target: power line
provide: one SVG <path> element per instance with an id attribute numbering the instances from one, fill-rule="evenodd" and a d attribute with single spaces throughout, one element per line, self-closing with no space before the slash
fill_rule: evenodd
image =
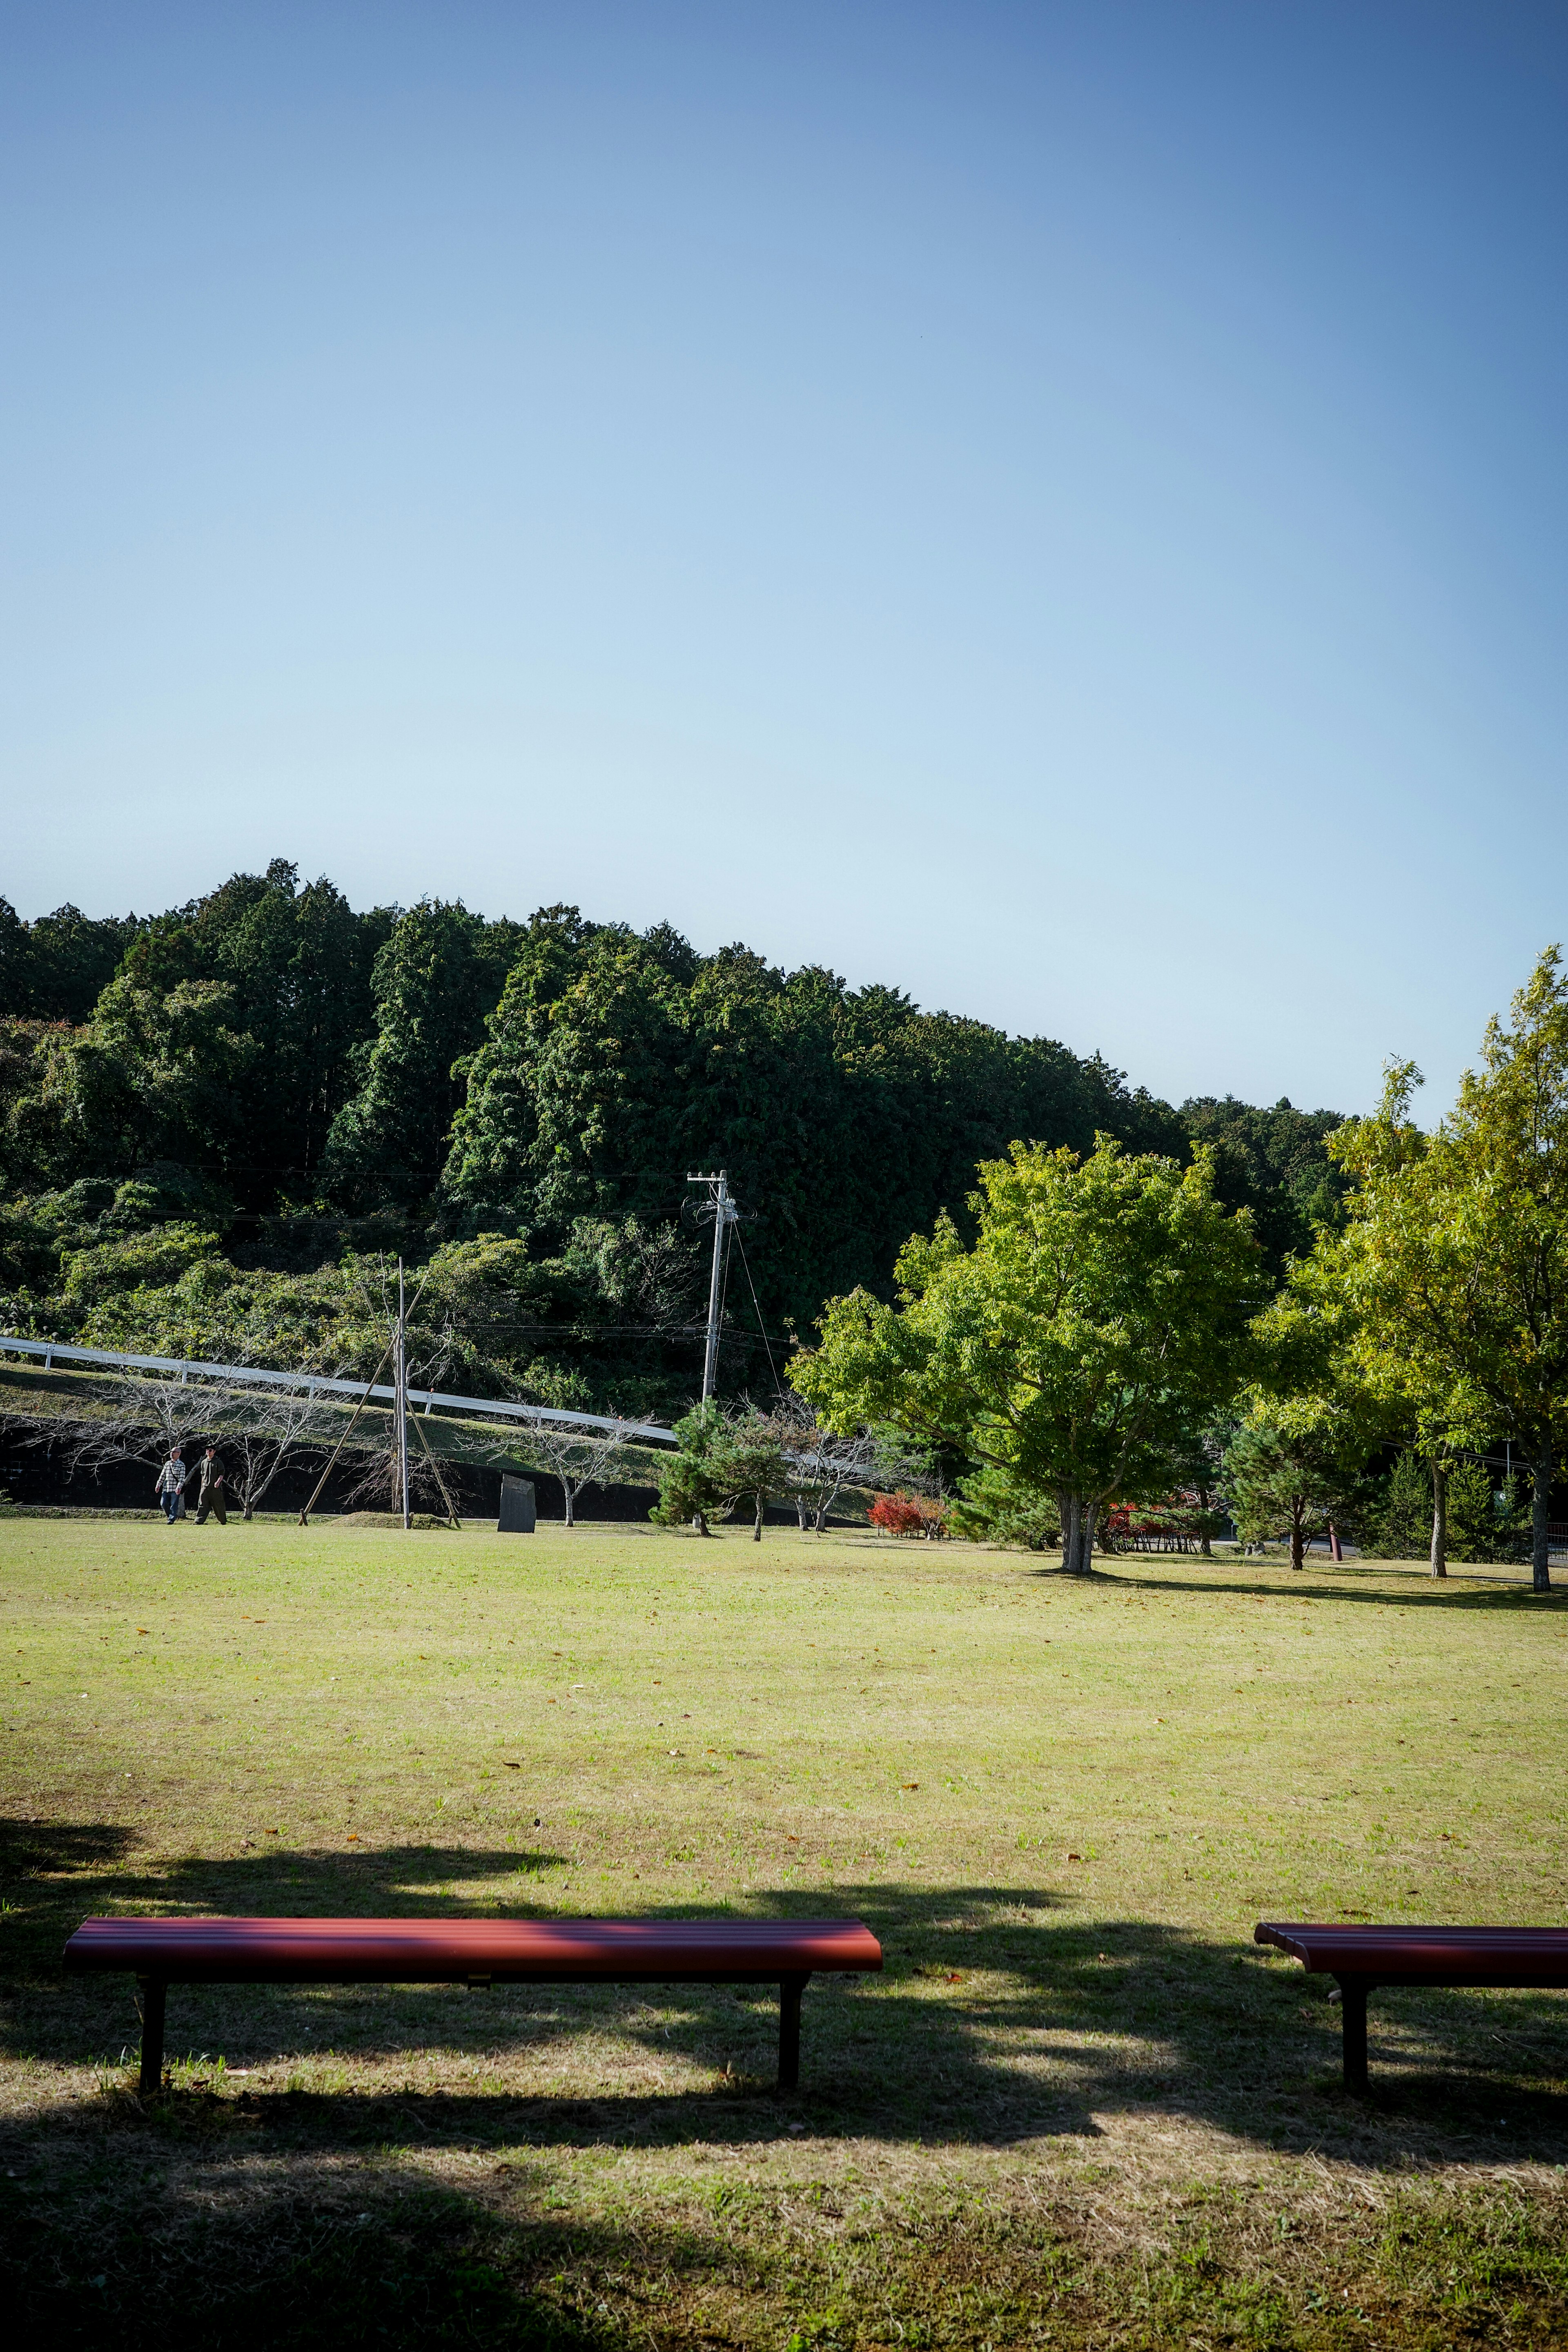
<path id="1" fill-rule="evenodd" d="M 763 1341 L 775 1395 L 782 1402 L 784 1399 L 767 1334 L 743 1243 L 737 1225 L 735 1238 L 739 1246 L 758 1322 L 758 1328 Z"/>

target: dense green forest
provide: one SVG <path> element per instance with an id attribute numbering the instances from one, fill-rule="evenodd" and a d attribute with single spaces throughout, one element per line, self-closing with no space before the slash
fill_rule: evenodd
<path id="1" fill-rule="evenodd" d="M 852 990 L 824 967 L 785 972 L 739 943 L 703 957 L 667 924 L 641 933 L 555 905 L 521 920 L 484 920 L 456 902 L 354 911 L 336 887 L 280 860 L 163 914 L 94 919 L 69 906 L 28 923 L 0 898 L 0 1323 L 16 1331 L 158 1350 L 358 1367 L 378 1349 L 384 1268 L 398 1255 L 421 1269 L 420 1346 L 426 1369 L 483 1391 L 674 1414 L 693 1394 L 707 1249 L 688 1171 L 725 1166 L 745 1213 L 728 1284 L 723 1387 L 762 1392 L 794 1327 L 808 1335 L 825 1299 L 861 1282 L 886 1296 L 899 1246 L 945 1205 L 963 1220 L 976 1163 L 1019 1137 L 1088 1150 L 1097 1131 L 1184 1159 L 1195 1138 L 1216 1147 L 1222 1197 L 1250 1205 L 1276 1270 L 1336 1206 L 1339 1181 L 1322 1147 L 1339 1115 L 1211 1098 L 1166 1105 L 1095 1055 L 919 1006 L 891 985 Z"/>

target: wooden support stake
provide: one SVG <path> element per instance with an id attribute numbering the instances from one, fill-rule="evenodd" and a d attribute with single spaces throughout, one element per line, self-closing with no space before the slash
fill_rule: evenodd
<path id="1" fill-rule="evenodd" d="M 437 1462 L 416 1417 L 412 1423 L 432 1469 L 447 1511 L 448 1517 L 455 1531 L 461 1531 L 461 1523 L 453 1506 Z"/>
<path id="2" fill-rule="evenodd" d="M 390 1352 L 389 1348 L 384 1354 L 356 1406 L 348 1426 L 332 1453 L 307 1504 L 300 1512 L 300 1524 L 307 1527 L 310 1514 L 319 1498 L 332 1468 L 367 1402 Z"/>

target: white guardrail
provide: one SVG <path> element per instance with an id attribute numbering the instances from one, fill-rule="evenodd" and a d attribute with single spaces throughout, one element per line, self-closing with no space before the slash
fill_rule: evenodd
<path id="1" fill-rule="evenodd" d="M 194 1378 L 363 1400 L 396 1401 L 393 1387 L 274 1370 L 94 1349 L 0 1333 L 0 1354 L 14 1352 L 42 1360 L 45 1370 L 57 1361 L 116 1369 L 171 1372 L 183 1381 Z M 406 1391 L 410 1405 L 423 1405 L 426 1413 L 435 1407 L 502 1418 L 588 1429 L 668 1445 L 679 1444 L 668 1426 L 630 1423 L 617 1418 L 410 1388 Z"/>

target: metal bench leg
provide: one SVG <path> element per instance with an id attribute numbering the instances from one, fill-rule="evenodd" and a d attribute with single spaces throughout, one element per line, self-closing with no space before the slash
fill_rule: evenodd
<path id="1" fill-rule="evenodd" d="M 781 1980 L 780 2001 L 779 2071 L 778 2086 L 782 2092 L 798 2088 L 799 2070 L 801 2000 L 810 1972 L 784 1976 Z"/>
<path id="2" fill-rule="evenodd" d="M 162 1979 L 142 1978 L 138 1979 L 142 2006 L 142 2031 L 139 2094 L 143 2097 L 154 2096 L 161 2087 L 163 2056 L 166 1981 Z"/>
<path id="3" fill-rule="evenodd" d="M 1338 1978 L 1342 1997 L 1343 2076 L 1345 2090 L 1354 2095 L 1364 2096 L 1368 2091 L 1367 2034 L 1366 2028 L 1368 1981 L 1357 1976 L 1342 1976 Z"/>

